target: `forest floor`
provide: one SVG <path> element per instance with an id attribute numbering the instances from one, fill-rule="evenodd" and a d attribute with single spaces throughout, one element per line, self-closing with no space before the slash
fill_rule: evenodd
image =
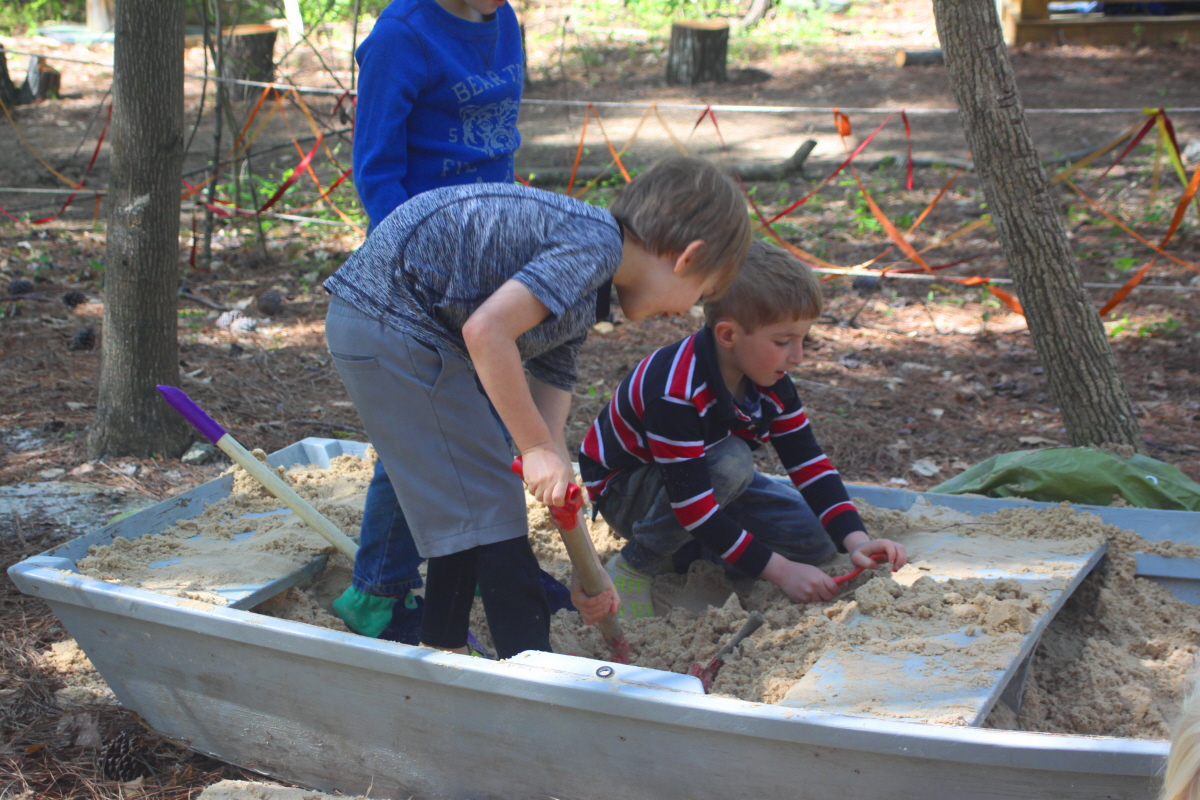
<path id="1" fill-rule="evenodd" d="M 916 168 L 911 191 L 904 188 L 905 133 L 895 117 L 863 153 L 865 185 L 902 229 L 950 182 L 966 150 L 956 116 L 935 111 L 955 108 L 943 68 L 896 68 L 893 51 L 937 46 L 930 8 L 919 0 L 896 0 L 829 20 L 821 36 L 792 46 L 743 48 L 731 63 L 731 84 L 668 88 L 663 80 L 664 42 L 620 28 L 569 23 L 558 3 L 530 10 L 530 101 L 585 100 L 659 105 L 664 125 L 649 117 L 627 159 L 635 167 L 673 149 L 672 133 L 693 149 L 739 163 L 779 163 L 809 136 L 819 143 L 802 176 L 750 186 L 755 201 L 770 215 L 807 193 L 836 166 L 844 151 L 828 111 L 779 114 L 717 111 L 720 134 L 690 106 L 733 105 L 909 109 L 914 156 L 940 164 Z M 846 481 L 925 489 L 999 453 L 1068 443 L 1024 319 L 979 287 L 895 277 L 866 293 L 843 277 L 828 281 L 826 315 L 814 326 L 796 380 L 818 437 Z M 360 423 L 329 360 L 322 333 L 327 297 L 319 285 L 362 240 L 328 208 L 319 224 L 280 219 L 217 225 L 207 272 L 191 266 L 205 218 L 186 202 L 180 252 L 181 288 L 179 324 L 181 386 L 243 443 L 270 452 L 309 435 L 363 439 Z M 216 476 L 223 465 L 189 466 L 172 457 L 88 461 L 85 443 L 96 400 L 103 328 L 104 208 L 88 194 L 46 225 L 0 223 L 0 295 L 17 279 L 33 280 L 35 294 L 0 302 L 0 486 L 62 480 L 101 485 L 111 491 L 157 501 Z M 1025 48 L 1012 56 L 1035 141 L 1046 158 L 1098 147 L 1137 121 L 1139 113 L 1067 114 L 1061 108 L 1200 108 L 1200 45 L 1155 48 Z M 1105 320 L 1122 377 L 1134 402 L 1149 454 L 1200 480 L 1200 281 L 1190 268 L 1161 258 L 1138 289 Z M 0 577 L 0 673 L 33 686 L 27 718 L 2 720 L 0 759 L 42 777 L 28 784 L 39 798 L 117 796 L 92 778 L 45 701 L 52 682 L 37 666 L 36 653 L 66 636 L 51 614 Z M 64 59 L 111 63 L 111 46 L 64 46 L 38 36 L 0 38 L 9 51 L 46 53 L 63 72 L 63 98 L 13 110 L 18 130 L 48 163 L 77 180 L 97 143 L 112 69 Z M 836 265 L 858 265 L 889 249 L 889 241 L 844 173 L 777 227 L 788 240 Z M 575 445 L 614 387 L 642 356 L 695 330 L 697 318 L 626 323 L 618 315 L 614 326 L 592 333 L 584 350 L 568 436 Z M 935 264 L 966 261 L 939 276 L 1010 278 L 993 230 L 987 225 L 950 242 L 948 236 L 987 211 L 977 178 L 964 171 L 910 239 Z M 1063 187 L 1056 189 L 1090 296 L 1100 305 L 1149 258 L 1151 252 Z M 1156 171 L 1153 150 L 1142 147 L 1090 191 L 1104 207 L 1156 243 L 1166 230 L 1182 187 L 1170 165 Z M 518 173 L 571 166 L 584 117 L 582 107 L 531 102 L 522 108 Z M 53 213 L 63 198 L 9 192 L 13 188 L 62 188 L 4 120 L 0 124 L 0 204 L 21 219 Z M 253 149 L 287 145 L 258 160 L 259 177 L 243 180 L 268 193 L 295 159 L 289 137 L 308 132 L 302 110 L 291 102 L 265 126 Z M 73 533 L 54 518 L 18 518 L 0 526 L 3 567 Z M 176 797 L 233 770 L 180 755 L 169 787 L 145 796 Z M 300 51 L 279 74 L 301 85 L 349 84 L 348 70 L 323 71 L 313 53 Z M 648 111 L 643 106 L 601 109 L 607 135 L 622 143 Z M 331 132 L 317 173 L 325 185 L 349 163 L 348 140 Z M 1196 214 L 1190 213 L 1167 250 L 1183 261 L 1200 264 Z M 213 148 L 211 114 L 198 124 L 185 169 L 203 168 Z M 306 96 L 316 124 L 330 130 L 342 127 L 333 96 Z M 327 63 L 347 65 L 348 32 L 337 28 L 319 43 Z M 1200 161 L 1200 114 L 1180 111 L 1172 118 L 1181 143 L 1193 142 Z M 236 331 L 218 323 L 223 308 L 259 319 L 255 331 Z M 270 317 L 256 310 L 255 300 L 270 288 L 282 293 L 283 309 Z M 592 126 L 584 161 L 602 166 L 608 151 Z M 855 112 L 853 148 L 884 116 Z M 108 141 L 100 149 L 88 186 L 107 185 Z M 196 118 L 203 82 L 187 80 L 188 120 Z M 300 181 L 289 209 L 314 196 L 310 182 Z M 85 327 L 95 333 L 94 348 L 70 349 Z M 188 74 L 204 72 L 203 55 L 189 49 Z M 67 291 L 81 292 L 87 300 L 71 309 L 60 301 Z M 353 217 L 352 188 L 332 196 Z M 1089 167 L 1076 183 L 1086 188 L 1102 171 Z M 601 203 L 612 194 L 607 185 L 587 195 Z M 242 124 L 254 104 L 235 104 Z M 108 720 L 113 730 L 136 723 Z"/>

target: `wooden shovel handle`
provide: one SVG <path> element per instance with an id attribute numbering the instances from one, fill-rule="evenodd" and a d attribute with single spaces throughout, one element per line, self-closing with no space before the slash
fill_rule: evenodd
<path id="1" fill-rule="evenodd" d="M 713 660 L 722 661 L 747 637 L 753 633 L 765 623 L 765 617 L 758 611 L 753 611 L 730 641 L 717 652 Z"/>
<path id="2" fill-rule="evenodd" d="M 605 592 L 606 585 L 600 568 L 595 558 L 581 513 L 582 507 L 582 493 L 579 487 L 573 483 L 568 488 L 566 507 L 549 507 L 573 567 L 580 580 L 584 592 L 591 598 Z M 617 618 L 611 613 L 597 623 L 597 627 L 610 648 L 612 659 L 619 663 L 629 663 L 630 656 L 629 645 Z M 523 459 L 517 455 L 511 465 L 513 472 L 523 479 Z"/>

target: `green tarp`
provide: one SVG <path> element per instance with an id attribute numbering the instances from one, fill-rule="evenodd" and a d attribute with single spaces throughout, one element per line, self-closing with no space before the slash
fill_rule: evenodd
<path id="1" fill-rule="evenodd" d="M 1175 467 L 1142 455 L 1122 458 L 1103 451 L 1089 448 L 1052 448 L 1012 452 L 994 456 L 928 491 L 949 494 L 974 494 L 999 498 L 1016 497 L 1039 501 L 1109 506 L 1117 495 L 1133 507 L 1173 510 L 1200 511 L 1200 486 Z"/>

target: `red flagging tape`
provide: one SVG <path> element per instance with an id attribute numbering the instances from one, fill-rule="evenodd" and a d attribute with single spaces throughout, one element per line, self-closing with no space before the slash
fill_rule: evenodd
<path id="1" fill-rule="evenodd" d="M 860 154 L 891 118 L 890 114 L 850 155 L 847 159 L 815 188 L 807 194 L 771 218 L 767 224 L 774 223 L 805 203 L 809 199 L 817 193 L 835 177 L 850 165 L 853 160 Z"/>
<path id="2" fill-rule="evenodd" d="M 105 123 L 101 131 L 95 148 L 82 177 L 74 188 L 82 189 L 94 166 L 107 132 L 112 116 L 112 104 L 110 103 L 107 111 Z M 32 224 L 45 224 L 61 216 L 73 202 L 77 194 L 73 191 L 55 214 L 32 221 Z"/>

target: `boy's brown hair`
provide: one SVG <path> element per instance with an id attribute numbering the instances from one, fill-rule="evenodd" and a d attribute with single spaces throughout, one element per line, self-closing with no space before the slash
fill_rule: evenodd
<path id="1" fill-rule="evenodd" d="M 705 244 L 688 273 L 706 275 L 724 272 L 726 278 L 714 293 L 718 295 L 732 283 L 745 259 L 751 239 L 750 221 L 744 196 L 734 181 L 713 164 L 700 158 L 677 156 L 658 161 L 624 187 L 609 209 L 630 236 L 655 256 L 679 256 L 693 240 L 703 240 Z"/>
<path id="2" fill-rule="evenodd" d="M 823 308 L 823 295 L 819 280 L 808 266 L 778 246 L 759 240 L 751 244 L 744 264 L 737 278 L 723 296 L 704 304 L 706 322 L 710 327 L 723 318 L 731 319 L 749 333 L 763 326 L 782 321 L 815 319 L 821 315 Z"/>

